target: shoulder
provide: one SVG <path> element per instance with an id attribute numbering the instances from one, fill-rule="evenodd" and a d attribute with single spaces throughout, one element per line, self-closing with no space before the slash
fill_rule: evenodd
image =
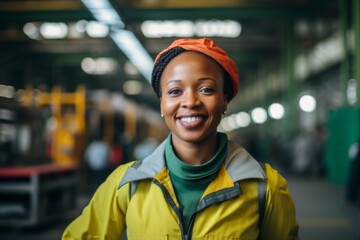
<path id="1" fill-rule="evenodd" d="M 117 167 L 107 178 L 98 188 L 92 198 L 91 203 L 94 204 L 103 203 L 111 204 L 117 201 L 114 200 L 117 199 L 125 204 L 128 198 L 128 192 L 129 194 L 128 188 L 119 188 L 119 184 L 123 178 L 128 168 L 133 165 L 133 161 L 128 163 L 124 164 Z"/>
<path id="2" fill-rule="evenodd" d="M 107 178 L 105 182 L 105 184 L 110 185 L 113 187 L 116 187 L 116 189 L 118 188 L 119 184 L 124 176 L 126 172 L 129 167 L 133 166 L 134 162 L 134 161 L 120 165 L 114 170 L 111 173 Z"/>
<path id="3" fill-rule="evenodd" d="M 267 190 L 268 194 L 272 197 L 268 197 L 274 201 L 275 199 L 285 195 L 290 197 L 290 193 L 287 184 L 287 180 L 275 169 L 269 164 L 265 164 L 266 168 L 266 172 Z"/>
<path id="4" fill-rule="evenodd" d="M 265 179 L 265 174 L 263 170 L 258 161 L 253 158 L 245 149 L 236 143 L 232 142 L 233 141 L 228 141 L 228 151 L 226 159 L 224 164 L 227 171 L 234 182 L 247 179 Z"/>
<path id="5" fill-rule="evenodd" d="M 286 179 L 274 168 L 269 164 L 267 163 L 266 162 L 265 167 L 267 181 L 269 186 L 274 188 L 277 186 L 286 185 L 287 183 Z"/>
<path id="6" fill-rule="evenodd" d="M 265 239 L 298 239 L 298 225 L 296 219 L 296 214 L 294 202 L 287 186 L 287 183 L 284 177 L 275 169 L 268 164 L 266 164 L 266 174 L 267 178 L 266 195 L 266 203 L 263 228 L 262 235 L 267 237 Z"/>

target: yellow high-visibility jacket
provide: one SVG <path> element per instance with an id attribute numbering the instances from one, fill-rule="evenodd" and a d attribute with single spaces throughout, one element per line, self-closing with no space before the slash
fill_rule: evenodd
<path id="1" fill-rule="evenodd" d="M 84 209 L 81 215 L 70 224 L 63 233 L 62 239 L 119 239 L 126 229 L 127 239 L 162 239 L 225 240 L 229 239 L 253 240 L 260 239 L 277 240 L 298 239 L 298 225 L 296 221 L 294 204 L 284 178 L 267 163 L 266 168 L 266 175 L 257 161 L 250 156 L 243 148 L 228 140 L 228 153 L 224 164 L 220 169 L 218 175 L 208 186 L 203 194 L 191 219 L 187 233 L 181 223 L 181 214 L 178 203 L 168 170 L 165 165 L 164 153 L 165 141 L 150 155 L 141 162 L 129 163 L 118 167 L 97 190 L 90 202 Z M 266 207 L 260 232 L 259 225 L 258 182 L 266 179 Z"/>

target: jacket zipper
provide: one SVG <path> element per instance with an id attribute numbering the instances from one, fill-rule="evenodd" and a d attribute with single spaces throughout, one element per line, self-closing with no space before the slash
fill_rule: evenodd
<path id="1" fill-rule="evenodd" d="M 173 200 L 167 190 L 160 182 L 153 178 L 153 182 L 158 186 L 159 186 L 163 193 L 167 201 L 176 214 L 178 218 L 180 223 L 180 227 L 182 238 L 184 240 L 191 240 L 192 235 L 192 231 L 194 223 L 194 220 L 196 215 L 199 210 L 198 207 L 192 215 L 189 223 L 188 230 L 186 233 L 183 225 L 182 218 L 182 214 L 179 208 L 178 208 Z M 233 188 L 237 191 L 233 191 L 230 196 L 229 196 L 225 199 L 220 200 L 223 201 L 239 195 L 240 191 L 239 184 L 235 182 L 235 187 Z M 202 207 L 200 210 L 204 209 L 206 207 Z"/>
<path id="2" fill-rule="evenodd" d="M 178 218 L 180 223 L 180 227 L 181 235 L 183 240 L 189 240 L 189 234 L 185 233 L 185 232 L 182 220 L 182 215 L 179 208 L 178 208 L 173 200 L 167 190 L 161 183 L 154 179 L 153 182 L 158 186 L 159 186 L 163 193 L 166 200 L 170 205 L 176 214 Z M 193 227 L 190 227 L 189 225 L 189 229 Z M 190 232 L 189 230 L 188 232 Z M 191 221 L 192 223 L 192 220 Z"/>
<path id="3" fill-rule="evenodd" d="M 186 239 L 191 239 L 192 235 L 192 231 L 194 223 L 194 220 L 197 212 L 194 212 L 191 217 L 190 220 L 187 233 L 186 235 Z"/>

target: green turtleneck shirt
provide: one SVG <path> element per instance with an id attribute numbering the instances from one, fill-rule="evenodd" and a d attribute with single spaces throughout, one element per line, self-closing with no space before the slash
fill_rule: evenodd
<path id="1" fill-rule="evenodd" d="M 209 183 L 215 178 L 227 155 L 227 136 L 223 133 L 218 133 L 217 138 L 218 147 L 216 152 L 211 159 L 203 164 L 194 166 L 184 162 L 177 157 L 172 147 L 171 134 L 168 137 L 165 150 L 165 154 L 166 164 L 169 170 L 172 183 L 179 203 L 182 210 L 183 218 L 182 220 L 185 227 L 187 229 L 191 218 L 202 195 Z"/>

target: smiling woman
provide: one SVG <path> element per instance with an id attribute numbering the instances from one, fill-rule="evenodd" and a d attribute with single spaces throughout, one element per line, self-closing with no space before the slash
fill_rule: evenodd
<path id="1" fill-rule="evenodd" d="M 81 215 L 68 226 L 63 235 L 63 239 L 118 239 L 126 229 L 128 239 L 263 239 L 273 240 L 298 239 L 298 227 L 295 216 L 295 208 L 284 178 L 268 164 L 264 165 L 256 161 L 245 149 L 228 139 L 225 133 L 216 132 L 222 115 L 227 109 L 228 104 L 239 91 L 238 71 L 230 57 L 210 39 L 204 39 L 181 39 L 176 41 L 157 56 L 152 74 L 152 85 L 159 99 L 161 111 L 167 125 L 171 131 L 166 140 L 152 153 L 143 159 L 118 167 L 99 188 Z"/>

